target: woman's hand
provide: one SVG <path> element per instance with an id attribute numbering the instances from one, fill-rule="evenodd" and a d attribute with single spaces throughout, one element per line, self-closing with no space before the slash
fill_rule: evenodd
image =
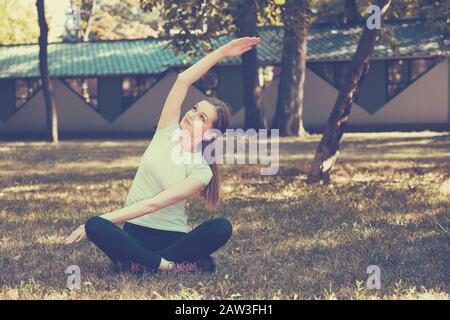
<path id="1" fill-rule="evenodd" d="M 82 225 L 76 229 L 65 241 L 65 244 L 69 244 L 83 240 L 86 236 L 85 227 L 86 226 Z"/>
<path id="2" fill-rule="evenodd" d="M 252 49 L 252 46 L 259 44 L 261 38 L 257 37 L 243 37 L 241 38 L 235 39 L 231 41 L 230 41 L 221 47 L 221 49 L 225 56 L 238 56 Z"/>

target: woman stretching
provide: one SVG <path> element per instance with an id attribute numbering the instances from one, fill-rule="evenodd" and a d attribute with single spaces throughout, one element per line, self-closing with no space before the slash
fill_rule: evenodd
<path id="1" fill-rule="evenodd" d="M 90 217 L 86 223 L 75 230 L 66 240 L 67 244 L 78 242 L 87 237 L 110 258 L 117 271 L 143 272 L 170 271 L 201 271 L 214 272 L 216 268 L 214 260 L 210 255 L 226 244 L 232 233 L 232 224 L 223 216 L 203 222 L 191 231 L 188 227 L 185 206 L 186 200 L 198 193 L 203 203 L 210 209 L 217 208 L 220 198 L 218 170 L 214 161 L 207 162 L 203 156 L 202 150 L 209 144 L 214 142 L 218 132 L 224 133 L 230 123 L 231 115 L 228 105 L 217 98 L 207 98 L 197 103 L 185 114 L 179 123 L 181 107 L 190 86 L 198 80 L 213 66 L 225 57 L 240 55 L 259 43 L 259 37 L 245 37 L 230 41 L 206 56 L 184 71 L 179 74 L 167 97 L 154 135 L 142 158 L 128 195 L 124 208 L 98 216 Z M 178 147 L 182 154 L 181 159 L 188 158 L 192 161 L 173 161 L 173 151 Z M 123 230 L 115 224 L 124 222 Z M 174 139 L 174 132 L 182 133 Z"/>

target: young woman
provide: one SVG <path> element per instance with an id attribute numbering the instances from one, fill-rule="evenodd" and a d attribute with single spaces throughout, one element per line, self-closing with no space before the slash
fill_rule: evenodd
<path id="1" fill-rule="evenodd" d="M 118 271 L 140 272 L 145 271 L 203 271 L 214 272 L 216 268 L 214 260 L 210 255 L 226 244 L 232 233 L 232 225 L 224 216 L 206 221 L 192 230 L 188 228 L 185 207 L 186 200 L 199 193 L 201 199 L 208 208 L 217 208 L 220 199 L 219 180 L 216 164 L 207 162 L 201 152 L 209 143 L 213 143 L 218 129 L 223 134 L 230 123 L 231 114 L 227 104 L 216 98 L 207 98 L 199 102 L 180 119 L 181 107 L 190 86 L 198 80 L 213 66 L 225 57 L 240 55 L 259 43 L 260 37 L 244 37 L 229 42 L 212 52 L 178 75 L 176 80 L 167 97 L 153 138 L 142 158 L 128 195 L 124 208 L 99 216 L 90 217 L 86 223 L 75 230 L 66 240 L 67 244 L 78 242 L 87 237 L 110 258 Z M 180 147 L 184 156 L 199 161 L 173 161 L 173 151 L 175 147 Z M 201 128 L 201 139 L 195 139 L 198 127 Z M 122 230 L 115 224 L 125 222 Z M 174 131 L 183 133 L 174 139 Z"/>

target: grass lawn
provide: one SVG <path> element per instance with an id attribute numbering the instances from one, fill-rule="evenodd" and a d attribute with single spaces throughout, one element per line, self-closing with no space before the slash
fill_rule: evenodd
<path id="1" fill-rule="evenodd" d="M 260 165 L 223 165 L 223 202 L 217 213 L 205 210 L 197 198 L 189 201 L 188 210 L 189 223 L 192 227 L 207 219 L 222 215 L 228 217 L 234 226 L 233 236 L 227 245 L 214 254 L 218 267 L 215 275 L 200 274 L 148 275 L 141 277 L 112 274 L 107 258 L 88 241 L 66 246 L 60 243 L 90 216 L 102 214 L 122 207 L 141 157 L 148 144 L 146 140 L 116 140 L 100 141 L 80 140 L 62 141 L 57 147 L 41 142 L 0 142 L 0 299 L 220 299 L 335 299 L 387 298 L 391 299 L 425 298 L 450 299 L 449 267 L 450 263 L 449 237 L 450 219 L 450 135 L 442 133 L 422 132 L 418 133 L 390 133 L 346 134 L 332 177 L 334 183 L 330 186 L 306 186 L 307 170 L 321 136 L 313 135 L 302 141 L 296 138 L 282 138 L 280 144 L 280 171 L 275 176 L 259 176 Z M 75 264 L 81 268 L 82 288 L 71 291 L 66 288 L 66 267 Z M 368 265 L 378 265 L 381 270 L 381 290 L 365 289 Z"/>

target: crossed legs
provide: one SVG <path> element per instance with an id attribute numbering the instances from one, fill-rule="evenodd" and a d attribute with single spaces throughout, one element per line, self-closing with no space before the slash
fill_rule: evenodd
<path id="1" fill-rule="evenodd" d="M 227 243 L 231 236 L 232 232 L 232 226 L 228 219 L 224 217 L 215 218 L 202 223 L 188 233 L 171 231 L 160 230 L 136 225 L 126 222 L 123 229 L 106 219 L 96 216 L 91 218 L 86 222 L 85 226 L 87 237 L 103 252 L 114 262 L 119 261 L 126 261 L 139 263 L 152 270 L 157 270 L 163 267 L 160 265 L 166 260 L 174 262 L 194 261 L 203 258 L 207 257 Z"/>

